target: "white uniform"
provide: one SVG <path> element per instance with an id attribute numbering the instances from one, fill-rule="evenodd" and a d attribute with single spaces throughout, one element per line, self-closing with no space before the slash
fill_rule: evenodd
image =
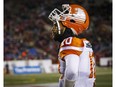
<path id="1" fill-rule="evenodd" d="M 63 85 L 63 79 L 74 80 L 75 82 L 75 86 L 73 87 L 93 87 L 95 80 L 95 63 L 92 47 L 89 41 L 85 39 L 80 39 L 76 37 L 69 37 L 65 39 L 64 39 L 60 46 L 59 53 L 59 71 L 62 75 L 63 74 L 62 78 L 60 78 L 59 84 L 61 81 Z M 71 75 L 72 71 L 74 74 Z M 64 87 L 60 85 L 59 87 Z"/>

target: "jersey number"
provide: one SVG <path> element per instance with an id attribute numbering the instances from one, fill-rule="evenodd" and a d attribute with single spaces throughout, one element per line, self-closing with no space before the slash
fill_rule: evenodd
<path id="1" fill-rule="evenodd" d="M 72 37 L 70 37 L 66 39 L 62 42 L 61 46 L 68 45 L 70 45 L 72 42 Z"/>

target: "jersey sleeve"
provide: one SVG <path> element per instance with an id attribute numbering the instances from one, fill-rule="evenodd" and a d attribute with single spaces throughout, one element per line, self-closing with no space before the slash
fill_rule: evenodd
<path id="1" fill-rule="evenodd" d="M 80 56 L 81 52 L 82 53 L 84 45 L 83 40 L 75 37 L 70 37 L 65 39 L 64 39 L 60 46 L 59 53 L 59 59 L 60 57 L 63 61 L 64 59 L 63 58 L 68 55 L 71 54 L 75 54 L 79 56 Z"/>

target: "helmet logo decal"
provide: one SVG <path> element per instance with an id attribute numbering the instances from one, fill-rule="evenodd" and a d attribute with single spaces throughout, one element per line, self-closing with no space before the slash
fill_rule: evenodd
<path id="1" fill-rule="evenodd" d="M 83 10 L 79 8 L 75 8 L 75 14 L 73 14 L 73 15 L 77 21 L 84 23 L 86 19 L 86 16 Z"/>

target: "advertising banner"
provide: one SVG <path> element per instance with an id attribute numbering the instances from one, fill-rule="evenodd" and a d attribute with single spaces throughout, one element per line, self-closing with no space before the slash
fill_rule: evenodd
<path id="1" fill-rule="evenodd" d="M 14 66 L 13 69 L 14 74 L 36 74 L 41 73 L 41 67 L 39 66 L 22 66 L 20 67 Z"/>

